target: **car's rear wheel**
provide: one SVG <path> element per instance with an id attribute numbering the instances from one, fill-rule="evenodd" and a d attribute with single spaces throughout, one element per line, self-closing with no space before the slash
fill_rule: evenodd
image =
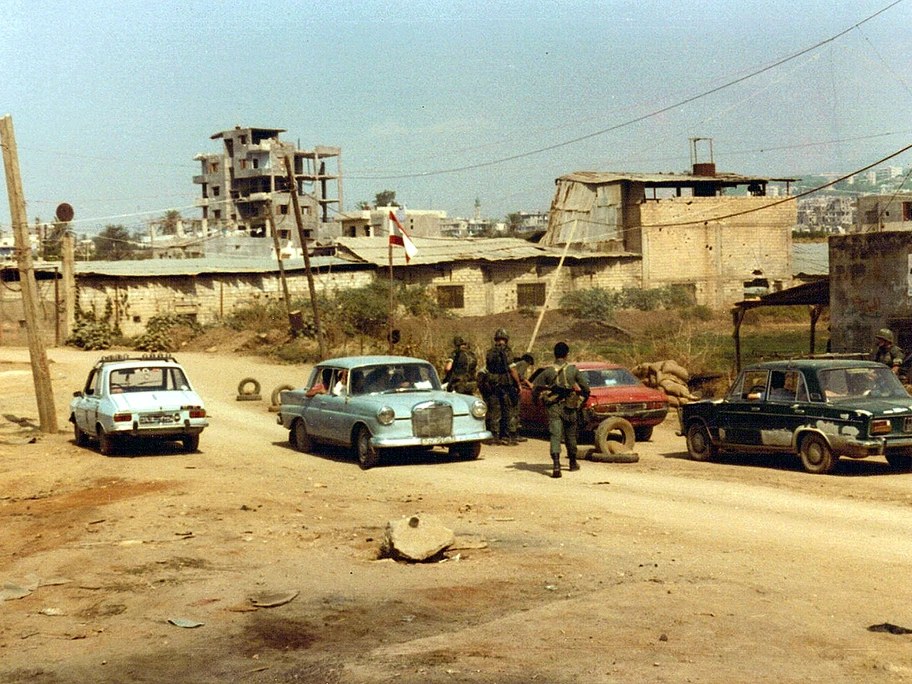
<path id="1" fill-rule="evenodd" d="M 102 455 L 110 456 L 115 454 L 116 448 L 115 438 L 106 432 L 100 425 L 98 428 L 98 434 L 99 450 Z"/>
<path id="2" fill-rule="evenodd" d="M 696 422 L 687 427 L 686 440 L 688 452 L 692 460 L 699 461 L 708 461 L 714 459 L 718 453 L 718 449 L 712 442 L 711 436 L 706 426 L 702 423 Z"/>
<path id="3" fill-rule="evenodd" d="M 307 432 L 306 425 L 302 419 L 296 420 L 291 431 L 293 445 L 295 449 L 303 453 L 309 453 L 313 448 L 313 442 Z"/>
<path id="4" fill-rule="evenodd" d="M 197 451 L 199 446 L 200 436 L 199 434 L 194 434 L 192 435 L 186 435 L 182 436 L 181 440 L 185 451 L 189 453 L 193 453 Z"/>
<path id="5" fill-rule="evenodd" d="M 452 457 L 462 460 L 475 460 L 479 457 L 481 449 L 481 442 L 471 442 L 469 443 L 454 444 L 449 448 L 449 452 Z"/>
<path id="6" fill-rule="evenodd" d="M 886 459 L 893 469 L 900 472 L 908 472 L 912 471 L 912 455 L 904 454 L 886 454 Z"/>
<path id="7" fill-rule="evenodd" d="M 635 426 L 634 428 L 635 440 L 638 442 L 642 442 L 649 441 L 653 433 L 653 426 Z"/>
<path id="8" fill-rule="evenodd" d="M 380 452 L 371 442 L 371 433 L 367 428 L 361 427 L 358 431 L 355 440 L 355 449 L 359 464 L 362 470 L 366 470 L 378 465 L 380 461 Z"/>
<path id="9" fill-rule="evenodd" d="M 814 434 L 809 434 L 801 442 L 799 453 L 803 466 L 807 472 L 818 474 L 826 474 L 831 472 L 835 467 L 837 460 L 828 444 L 821 436 Z"/>
<path id="10" fill-rule="evenodd" d="M 88 436 L 74 421 L 74 440 L 77 446 L 86 446 L 89 440 Z"/>

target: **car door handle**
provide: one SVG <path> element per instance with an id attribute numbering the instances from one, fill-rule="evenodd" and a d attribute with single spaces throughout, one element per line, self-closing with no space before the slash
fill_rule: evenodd
<path id="1" fill-rule="evenodd" d="M 806 414 L 806 410 L 796 407 L 798 406 L 793 406 L 792 408 L 794 413 L 802 415 Z"/>
<path id="2" fill-rule="evenodd" d="M 759 406 L 752 406 L 751 409 L 752 412 L 759 412 L 761 409 L 761 407 Z"/>

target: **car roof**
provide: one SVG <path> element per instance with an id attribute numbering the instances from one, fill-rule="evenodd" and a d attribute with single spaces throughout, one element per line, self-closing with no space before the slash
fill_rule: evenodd
<path id="1" fill-rule="evenodd" d="M 94 365 L 95 369 L 108 368 L 116 368 L 146 366 L 180 366 L 176 359 L 169 354 L 145 354 L 137 356 L 132 356 L 128 354 L 117 354 L 102 356 Z"/>
<path id="2" fill-rule="evenodd" d="M 764 369 L 787 370 L 792 369 L 818 371 L 829 369 L 860 368 L 871 368 L 886 367 L 884 364 L 872 361 L 826 358 L 822 359 L 794 359 L 765 362 L 745 367 L 745 370 L 759 370 Z"/>
<path id="3" fill-rule="evenodd" d="M 367 355 L 365 356 L 358 356 L 342 357 L 326 360 L 317 365 L 321 367 L 329 366 L 349 369 L 364 366 L 388 364 L 419 363 L 428 364 L 427 360 L 413 357 L 386 355 Z"/>

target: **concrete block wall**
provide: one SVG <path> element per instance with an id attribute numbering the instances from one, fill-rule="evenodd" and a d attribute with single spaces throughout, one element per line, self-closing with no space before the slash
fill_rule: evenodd
<path id="1" fill-rule="evenodd" d="M 766 277 L 774 288 L 788 287 L 791 283 L 791 231 L 796 219 L 795 202 L 789 202 L 739 216 L 701 223 L 690 223 L 705 218 L 725 216 L 768 206 L 779 200 L 766 197 L 679 197 L 657 200 L 648 200 L 641 207 L 643 242 L 643 266 L 642 287 L 649 288 L 672 284 L 695 284 L 699 303 L 715 308 L 724 308 L 743 299 L 743 283 L 757 277 Z"/>

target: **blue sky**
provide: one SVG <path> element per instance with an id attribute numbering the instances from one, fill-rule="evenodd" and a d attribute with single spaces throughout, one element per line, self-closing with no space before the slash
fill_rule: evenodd
<path id="1" fill-rule="evenodd" d="M 77 234 L 120 223 L 133 230 L 170 209 L 198 218 L 195 154 L 221 151 L 212 134 L 238 125 L 287 129 L 283 137 L 306 149 L 321 145 L 341 146 L 345 210 L 388 188 L 410 209 L 443 209 L 450 215 L 472 216 L 477 198 L 484 217 L 499 218 L 513 211 L 547 211 L 556 177 L 576 170 L 682 172 L 690 166 L 690 137 L 711 137 L 717 169 L 734 173 L 798 177 L 825 172 L 849 173 L 912 143 L 912 44 L 907 35 L 912 19 L 912 1 L 774 0 L 660 0 L 384 2 L 380 0 L 289 2 L 5 0 L 0 56 L 0 115 L 12 114 L 29 219 L 51 220 L 58 202 L 75 206 Z M 9 235 L 10 215 L 5 192 L 0 194 L 0 231 Z M 750 75 L 845 31 L 840 37 L 757 75 Z M 904 153 L 888 164 L 912 166 L 912 154 Z M 698 97 L 743 77 L 741 82 Z"/>

